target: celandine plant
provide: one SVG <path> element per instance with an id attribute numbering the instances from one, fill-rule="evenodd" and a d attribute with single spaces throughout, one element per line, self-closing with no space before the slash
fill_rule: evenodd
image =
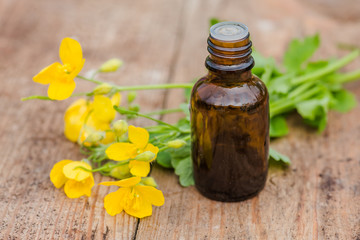
<path id="1" fill-rule="evenodd" d="M 50 179 L 56 188 L 64 188 L 65 194 L 70 198 L 77 198 L 83 196 L 91 196 L 91 189 L 95 185 L 93 173 L 97 172 L 105 176 L 109 176 L 119 181 L 102 182 L 98 184 L 106 186 L 119 186 L 118 190 L 107 195 L 104 199 L 104 206 L 109 215 L 115 215 L 123 211 L 135 217 L 141 218 L 152 215 L 152 205 L 159 206 L 164 205 L 164 197 L 153 178 L 148 177 L 152 163 L 156 162 L 163 167 L 174 169 L 182 186 L 194 185 L 190 146 L 190 127 L 188 102 L 182 104 L 177 109 L 165 109 L 145 114 L 139 112 L 140 107 L 134 103 L 137 90 L 180 88 L 185 89 L 185 96 L 188 101 L 193 83 L 128 86 L 120 86 L 95 79 L 96 74 L 116 71 L 123 63 L 118 59 L 112 59 L 106 62 L 89 78 L 79 75 L 84 63 L 81 46 L 75 39 L 64 38 L 60 46 L 60 58 L 63 64 L 56 62 L 40 71 L 33 79 L 37 83 L 48 85 L 48 96 L 30 96 L 22 100 L 38 99 L 43 100 L 64 100 L 70 97 L 80 97 L 67 108 L 64 118 L 64 133 L 67 139 L 80 145 L 80 151 L 87 157 L 79 161 L 63 160 L 55 164 L 50 173 Z M 285 115 L 296 110 L 306 122 L 322 131 L 326 127 L 328 110 L 333 109 L 345 113 L 356 106 L 356 98 L 343 88 L 343 84 L 360 78 L 360 70 L 343 74 L 337 71 L 360 55 L 358 49 L 338 60 L 325 60 L 314 62 L 307 62 L 320 44 L 319 36 L 315 35 L 304 40 L 293 40 L 285 54 L 283 66 L 276 65 L 274 59 L 262 57 L 257 51 L 253 53 L 256 64 L 252 71 L 261 77 L 268 87 L 270 99 L 270 134 L 271 138 L 285 136 L 288 132 Z M 168 124 L 152 116 L 182 111 L 186 115 L 175 124 Z M 75 78 L 91 82 L 97 85 L 91 92 L 73 94 L 76 85 Z M 158 124 L 144 128 L 128 125 L 128 121 L 136 117 L 143 117 L 151 120 Z M 290 159 L 270 148 L 270 160 L 280 162 L 286 165 L 290 163 Z M 121 103 L 121 92 L 127 91 L 127 105 Z M 123 119 L 117 120 L 116 113 L 122 114 Z"/>

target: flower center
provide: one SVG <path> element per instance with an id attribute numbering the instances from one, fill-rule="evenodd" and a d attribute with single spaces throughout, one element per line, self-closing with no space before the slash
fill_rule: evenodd
<path id="1" fill-rule="evenodd" d="M 60 67 L 60 71 L 65 73 L 67 74 L 71 74 L 71 72 L 76 68 L 74 67 L 69 64 L 65 64 Z"/>

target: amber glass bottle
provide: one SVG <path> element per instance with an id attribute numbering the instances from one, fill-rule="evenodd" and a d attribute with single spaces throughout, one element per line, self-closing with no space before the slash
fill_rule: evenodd
<path id="1" fill-rule="evenodd" d="M 251 55 L 251 48 L 252 44 L 249 38 L 248 28 L 243 24 L 234 22 L 222 22 L 211 27 L 208 42 L 208 50 L 210 54 L 207 58 L 205 64 L 210 73 L 198 81 L 192 90 L 190 110 L 191 114 L 192 142 L 192 156 L 194 171 L 195 185 L 200 192 L 208 198 L 220 201 L 241 201 L 256 195 L 265 186 L 268 168 L 269 126 L 269 111 L 268 92 L 262 81 L 251 73 L 254 61 Z"/>

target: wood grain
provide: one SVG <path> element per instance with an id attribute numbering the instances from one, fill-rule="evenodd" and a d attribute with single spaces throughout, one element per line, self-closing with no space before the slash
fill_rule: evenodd
<path id="1" fill-rule="evenodd" d="M 67 141 L 63 135 L 63 113 L 71 101 L 53 103 L 40 101 L 20 102 L 21 97 L 36 94 L 46 94 L 46 87 L 32 83 L 31 78 L 43 67 L 57 60 L 58 47 L 62 38 L 68 36 L 77 38 L 82 44 L 86 61 L 84 72 L 96 67 L 111 57 L 120 57 L 126 63 L 120 72 L 107 75 L 102 78 L 124 85 L 173 82 L 187 82 L 206 73 L 203 65 L 206 54 L 206 40 L 208 33 L 208 19 L 215 16 L 221 19 L 241 21 L 249 26 L 256 49 L 268 56 L 281 60 L 282 54 L 290 38 L 321 32 L 322 46 L 316 57 L 342 56 L 346 53 L 335 47 L 339 42 L 358 45 L 360 20 L 355 13 L 359 6 L 349 7 L 353 0 L 342 1 L 342 5 L 321 1 L 274 0 L 270 1 L 201 0 L 105 1 L 86 0 L 78 1 L 24 1 L 0 0 L 0 169 L 0 239 L 355 239 L 360 239 L 360 147 L 360 106 L 347 114 L 330 113 L 329 126 L 323 134 L 318 134 L 303 125 L 300 118 L 294 115 L 290 119 L 291 133 L 288 137 L 272 142 L 272 147 L 292 157 L 293 164 L 287 169 L 271 167 L 265 189 L 256 198 L 238 203 L 222 203 L 209 200 L 201 196 L 194 187 L 182 188 L 173 172 L 156 166 L 152 173 L 164 193 L 166 201 L 163 207 L 154 207 L 153 216 L 139 221 L 123 213 L 111 218 L 103 208 L 103 197 L 116 188 L 95 186 L 91 198 L 67 199 L 62 190 L 54 189 L 49 179 L 49 173 L 54 163 L 63 159 L 78 160 L 82 158 L 77 146 Z M 140 92 L 137 100 L 144 112 L 166 107 L 176 107 L 184 98 L 181 90 Z M 352 83 L 347 86 L 360 100 L 360 83 Z M 78 89 L 89 90 L 90 84 L 78 82 Z M 176 121 L 178 114 L 165 116 L 166 121 Z M 358 60 L 347 69 L 360 68 Z M 95 174 L 96 183 L 107 179 Z M 137 119 L 136 124 L 147 125 L 146 121 Z"/>

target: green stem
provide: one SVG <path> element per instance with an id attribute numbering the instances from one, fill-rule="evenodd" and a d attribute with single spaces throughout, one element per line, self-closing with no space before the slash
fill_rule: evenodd
<path id="1" fill-rule="evenodd" d="M 32 96 L 21 98 L 21 101 L 34 100 L 32 99 L 47 100 L 53 101 L 55 100 L 48 98 L 50 97 L 45 96 L 36 95 Z"/>
<path id="2" fill-rule="evenodd" d="M 317 70 L 311 73 L 298 77 L 292 79 L 292 83 L 295 84 L 300 84 L 309 81 L 314 80 L 339 69 L 352 61 L 357 57 L 359 56 L 359 50 L 357 50 L 352 52 L 344 57 L 334 62 L 323 68 Z"/>
<path id="3" fill-rule="evenodd" d="M 190 83 L 188 84 L 183 83 L 185 84 L 166 84 L 148 85 L 129 86 L 125 86 L 121 87 L 115 86 L 115 90 L 118 91 L 126 91 L 145 90 L 149 90 L 164 89 L 183 88 L 192 88 L 193 86 L 194 85 Z"/>
<path id="4" fill-rule="evenodd" d="M 182 112 L 182 109 L 178 108 L 174 109 L 165 109 L 157 111 L 147 113 L 145 114 L 149 116 L 154 115 L 162 115 L 171 113 Z"/>
<path id="5" fill-rule="evenodd" d="M 172 125 L 157 119 L 151 117 L 147 115 L 143 114 L 137 112 L 124 109 L 120 108 L 116 106 L 114 106 L 114 109 L 121 114 L 130 114 L 146 118 L 153 121 L 157 122 L 157 123 L 165 125 L 180 132 L 181 132 L 181 130 L 175 126 Z"/>
<path id="6" fill-rule="evenodd" d="M 91 82 L 96 84 L 100 84 L 104 83 L 104 82 L 90 78 L 87 78 L 83 76 L 79 75 L 77 75 L 77 78 L 79 78 L 83 80 Z"/>
<path id="7" fill-rule="evenodd" d="M 118 86 L 113 84 L 109 84 L 113 86 L 116 91 L 127 91 L 146 90 L 164 89 L 181 88 L 192 88 L 194 84 L 190 83 L 185 83 L 181 84 L 161 84 L 147 85 L 127 86 Z M 102 84 L 106 82 L 88 78 L 78 75 L 77 77 L 84 80 L 92 82 L 98 84 Z"/>
<path id="8" fill-rule="evenodd" d="M 88 172 L 96 172 L 106 170 L 111 170 L 116 167 L 124 165 L 128 163 L 129 163 L 130 160 L 124 160 L 126 161 L 122 161 L 119 163 L 111 166 L 107 165 L 106 164 L 98 168 L 94 169 L 91 170 L 81 166 L 76 167 L 73 169 L 79 169 L 77 168 L 84 170 Z"/>
<path id="9" fill-rule="evenodd" d="M 335 78 L 335 82 L 339 83 L 343 83 L 350 82 L 355 80 L 360 79 L 360 69 L 358 70 L 357 70 L 340 75 L 336 80 Z"/>
<path id="10" fill-rule="evenodd" d="M 296 105 L 297 104 L 302 101 L 306 100 L 316 94 L 321 91 L 321 88 L 317 87 L 314 88 L 306 92 L 297 98 L 287 99 L 283 99 L 287 101 L 281 101 L 281 103 L 279 104 L 271 104 L 270 107 L 270 118 L 288 111 L 290 111 L 294 109 Z"/>
<path id="11" fill-rule="evenodd" d="M 48 97 L 49 96 L 34 95 L 32 96 L 21 98 L 21 101 L 34 100 L 34 99 L 45 100 L 55 101 L 55 100 Z M 90 93 L 74 93 L 76 94 L 72 94 L 71 97 L 84 96 L 86 96 Z"/>

